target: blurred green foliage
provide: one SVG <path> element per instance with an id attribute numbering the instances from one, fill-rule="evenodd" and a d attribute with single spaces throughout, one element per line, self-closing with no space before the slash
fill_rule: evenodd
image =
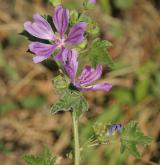
<path id="1" fill-rule="evenodd" d="M 135 90 L 135 98 L 137 102 L 138 100 L 138 102 L 143 100 L 149 93 L 149 90 L 151 86 L 151 79 L 152 73 L 154 73 L 155 68 L 156 70 L 154 63 L 151 61 L 149 61 L 145 63 L 140 67 L 138 68 L 136 72 L 137 78 L 138 79 L 136 83 Z"/>
<path id="2" fill-rule="evenodd" d="M 0 42 L 0 71 L 1 69 L 3 73 L 7 76 L 9 76 L 7 77 L 11 79 L 18 80 L 19 78 L 18 71 L 11 65 L 13 64 L 8 63 L 4 55 L 3 48 L 2 49 L 2 45 Z M 16 42 L 14 42 L 14 44 L 19 44 Z"/>
<path id="3" fill-rule="evenodd" d="M 6 147 L 6 145 L 4 143 L 0 142 L 0 152 L 7 154 L 10 154 L 8 153 L 12 152 L 12 148 Z"/>
<path id="4" fill-rule="evenodd" d="M 42 96 L 34 95 L 36 96 L 32 95 L 34 96 L 23 97 L 25 98 L 21 99 L 20 104 L 21 104 L 23 108 L 29 109 L 33 109 L 41 107 L 45 102 L 45 98 Z"/>
<path id="5" fill-rule="evenodd" d="M 23 158 L 28 165 L 55 165 L 56 161 L 56 157 L 52 156 L 52 152 L 49 150 L 48 146 L 44 146 L 43 152 L 39 155 L 27 155 L 23 156 Z"/>
<path id="6" fill-rule="evenodd" d="M 111 34 L 116 38 L 118 39 L 122 37 L 123 37 L 124 33 L 124 31 L 121 24 L 118 22 L 113 22 L 108 28 L 108 30 L 110 33 Z"/>
<path id="7" fill-rule="evenodd" d="M 7 101 L 0 103 L 0 113 L 3 113 L 8 112 L 12 110 L 15 110 L 17 108 L 17 104 L 13 101 L 9 100 L 10 101 Z"/>
<path id="8" fill-rule="evenodd" d="M 111 14 L 112 11 L 111 6 L 109 0 L 100 0 L 100 4 L 103 10 L 106 14 Z"/>
<path id="9" fill-rule="evenodd" d="M 133 98 L 132 91 L 128 89 L 124 88 L 120 88 L 122 89 L 117 89 L 112 92 L 113 97 L 118 101 L 119 105 L 132 104 L 133 100 Z"/>
<path id="10" fill-rule="evenodd" d="M 126 10 L 131 8 L 133 5 L 134 0 L 113 0 L 114 3 L 116 7 L 122 10 Z"/>

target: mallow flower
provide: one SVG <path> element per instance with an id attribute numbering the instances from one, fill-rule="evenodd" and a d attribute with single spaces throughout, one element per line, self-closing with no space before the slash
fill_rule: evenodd
<path id="1" fill-rule="evenodd" d="M 67 36 L 65 33 L 67 31 L 69 22 L 69 11 L 68 9 L 64 9 L 60 4 L 56 9 L 52 17 L 53 22 L 58 33 L 58 36 L 54 33 L 52 28 L 50 24 L 43 17 L 38 14 L 33 15 L 34 22 L 27 21 L 24 23 L 24 27 L 27 32 L 32 35 L 38 38 L 50 41 L 50 44 L 48 44 L 40 42 L 32 42 L 29 46 L 29 50 L 35 54 L 36 55 L 33 59 L 34 62 L 37 63 L 42 61 L 46 59 L 50 56 L 51 56 L 54 51 L 58 48 L 60 49 L 59 53 L 56 55 L 55 59 L 61 59 L 63 50 L 65 49 L 66 45 L 73 46 L 83 41 L 84 39 L 84 33 L 86 28 L 86 24 L 85 22 L 81 22 L 76 24 L 72 27 L 71 28 Z"/>
<path id="2" fill-rule="evenodd" d="M 86 65 L 82 71 L 82 72 L 78 78 L 76 77 L 78 66 L 78 60 L 77 53 L 75 49 L 70 50 L 65 48 L 62 54 L 62 62 L 64 66 L 64 68 L 67 74 L 71 81 L 71 84 L 76 88 L 83 91 L 87 91 L 100 90 L 109 91 L 112 87 L 112 85 L 108 83 L 100 83 L 92 85 L 90 84 L 92 83 L 100 78 L 102 74 L 102 65 L 98 64 L 96 68 L 97 69 L 95 69 L 90 66 Z"/>

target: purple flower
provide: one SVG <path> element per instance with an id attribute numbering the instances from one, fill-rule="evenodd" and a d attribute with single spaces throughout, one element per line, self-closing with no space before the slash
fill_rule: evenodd
<path id="1" fill-rule="evenodd" d="M 119 134 L 121 134 L 123 127 L 121 124 L 113 124 L 108 130 L 106 134 L 106 138 L 107 137 L 111 136 L 116 130 Z"/>
<path id="2" fill-rule="evenodd" d="M 29 21 L 25 22 L 24 25 L 25 30 L 32 35 L 38 38 L 48 40 L 54 44 L 48 44 L 37 42 L 32 42 L 29 46 L 29 50 L 37 55 L 33 58 L 33 62 L 37 63 L 42 61 L 52 55 L 52 53 L 56 50 L 54 49 L 60 48 L 60 52 L 56 55 L 55 59 L 60 60 L 61 60 L 62 56 L 62 53 L 66 46 L 66 45 L 70 45 L 73 46 L 83 41 L 84 39 L 84 33 L 87 25 L 85 22 L 81 22 L 76 24 L 71 28 L 69 33 L 68 36 L 65 36 L 65 33 L 67 30 L 69 22 L 69 11 L 66 9 L 62 8 L 61 4 L 56 8 L 55 12 L 52 17 L 53 22 L 59 35 L 60 36 L 55 35 L 50 24 L 41 16 L 39 14 L 35 14 L 33 17 L 34 21 L 33 23 Z"/>
<path id="3" fill-rule="evenodd" d="M 89 0 L 88 2 L 92 4 L 96 4 L 96 0 Z"/>
<path id="4" fill-rule="evenodd" d="M 62 54 L 62 62 L 64 66 L 64 68 L 72 82 L 73 86 L 80 90 L 85 91 L 100 90 L 109 91 L 112 87 L 112 85 L 107 83 L 103 83 L 92 85 L 88 85 L 91 83 L 92 83 L 100 78 L 102 74 L 102 65 L 97 65 L 96 69 L 95 69 L 90 66 L 85 66 L 85 67 L 79 77 L 76 80 L 76 75 L 78 67 L 77 53 L 75 49 L 70 50 L 66 49 L 65 48 Z"/>

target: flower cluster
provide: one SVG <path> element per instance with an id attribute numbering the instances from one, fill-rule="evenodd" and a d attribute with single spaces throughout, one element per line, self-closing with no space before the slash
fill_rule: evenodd
<path id="1" fill-rule="evenodd" d="M 64 8 L 60 5 L 58 5 L 52 17 L 53 23 L 57 31 L 57 33 L 54 32 L 52 27 L 47 20 L 38 14 L 33 15 L 34 22 L 33 23 L 29 21 L 25 22 L 24 25 L 25 30 L 30 34 L 40 39 L 46 40 L 50 43 L 48 44 L 40 42 L 32 42 L 29 46 L 29 50 L 35 54 L 33 61 L 36 63 L 40 62 L 46 59 L 52 55 L 57 48 L 59 52 L 54 58 L 54 59 L 60 61 L 63 65 L 63 67 L 71 81 L 72 85 L 78 89 L 83 91 L 100 90 L 109 91 L 112 87 L 112 85 L 107 83 L 103 83 L 92 85 L 88 84 L 92 83 L 100 78 L 102 74 L 102 65 L 98 64 L 96 68 L 97 69 L 95 69 L 90 66 L 85 66 L 80 76 L 77 79 L 76 77 L 78 66 L 78 60 L 77 53 L 76 49 L 69 49 L 69 47 L 72 47 L 83 41 L 85 39 L 84 35 L 87 25 L 88 24 L 84 22 L 80 22 L 74 25 L 69 31 L 68 35 L 66 35 L 66 31 L 68 30 L 69 22 L 69 10 Z M 91 3 L 95 3 L 97 1 L 93 0 L 88 1 Z"/>

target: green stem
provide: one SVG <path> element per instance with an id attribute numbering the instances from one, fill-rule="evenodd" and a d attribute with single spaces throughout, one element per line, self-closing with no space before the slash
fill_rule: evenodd
<path id="1" fill-rule="evenodd" d="M 79 141 L 78 126 L 78 121 L 79 123 L 78 118 L 76 114 L 76 112 L 77 111 L 73 110 L 72 115 L 73 123 L 73 127 L 74 141 L 74 165 L 80 165 L 80 148 Z"/>

